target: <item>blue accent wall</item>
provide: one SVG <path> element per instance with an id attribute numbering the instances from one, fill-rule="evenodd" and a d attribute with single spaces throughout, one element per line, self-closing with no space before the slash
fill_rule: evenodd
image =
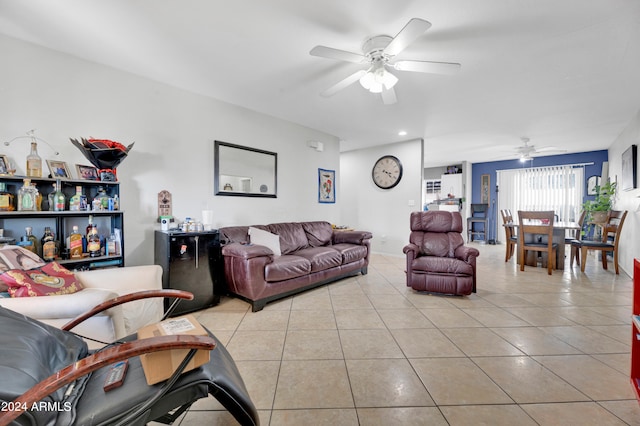
<path id="1" fill-rule="evenodd" d="M 522 162 L 518 159 L 481 163 L 474 163 L 472 166 L 472 180 L 471 203 L 481 203 L 481 176 L 484 174 L 490 174 L 490 199 L 489 214 L 490 222 L 488 239 L 496 240 L 496 231 L 501 229 L 501 219 L 497 210 L 497 193 L 496 189 L 497 175 L 496 170 L 549 166 L 570 164 L 589 163 L 593 162 L 593 165 L 585 166 L 584 184 L 585 186 L 585 195 L 584 200 L 593 199 L 593 196 L 586 196 L 586 180 L 591 176 L 595 175 L 600 176 L 602 171 L 602 163 L 608 161 L 608 150 L 595 151 L 540 157 L 534 157 L 533 160 Z M 501 233 L 498 238 L 503 237 Z"/>

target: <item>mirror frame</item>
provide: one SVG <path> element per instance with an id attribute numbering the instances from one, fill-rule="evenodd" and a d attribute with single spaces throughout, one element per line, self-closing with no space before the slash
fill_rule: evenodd
<path id="1" fill-rule="evenodd" d="M 266 198 L 277 198 L 277 153 L 269 151 L 244 146 L 216 140 L 214 142 L 214 194 L 221 196 L 261 197 Z M 220 147 L 232 148 L 270 156 L 273 156 L 274 165 L 273 168 L 274 184 L 273 193 L 269 193 L 265 194 L 261 193 L 255 193 L 227 191 L 222 191 L 220 187 L 220 166 L 221 160 L 224 164 L 224 158 L 220 159 Z"/>

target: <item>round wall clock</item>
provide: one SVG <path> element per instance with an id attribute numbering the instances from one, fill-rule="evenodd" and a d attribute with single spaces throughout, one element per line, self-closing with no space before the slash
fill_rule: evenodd
<path id="1" fill-rule="evenodd" d="M 376 161 L 372 170 L 372 178 L 374 182 L 379 188 L 386 189 L 390 189 L 396 186 L 400 181 L 402 177 L 403 171 L 402 165 L 400 161 L 396 156 L 386 155 Z"/>

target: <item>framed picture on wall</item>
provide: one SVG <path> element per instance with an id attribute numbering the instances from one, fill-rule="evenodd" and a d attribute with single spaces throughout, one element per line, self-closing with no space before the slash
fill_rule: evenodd
<path id="1" fill-rule="evenodd" d="M 481 204 L 489 204 L 490 202 L 490 175 L 488 174 L 484 174 L 482 175 L 481 176 Z"/>
<path id="2" fill-rule="evenodd" d="M 637 182 L 636 184 L 637 174 L 637 145 L 631 145 L 622 155 L 622 167 L 621 188 L 626 191 L 631 190 L 637 188 Z"/>
<path id="3" fill-rule="evenodd" d="M 328 170 L 318 168 L 318 203 L 335 203 L 335 170 Z"/>
<path id="4" fill-rule="evenodd" d="M 601 177 L 596 175 L 592 175 L 594 176 L 590 176 L 587 180 L 587 195 L 597 195 L 597 190 L 598 188 L 601 184 Z"/>

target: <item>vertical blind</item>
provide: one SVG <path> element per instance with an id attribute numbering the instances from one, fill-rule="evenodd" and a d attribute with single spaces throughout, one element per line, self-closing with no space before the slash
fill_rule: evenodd
<path id="1" fill-rule="evenodd" d="M 497 171 L 498 191 L 498 209 L 511 209 L 515 220 L 518 210 L 530 210 L 534 211 L 553 210 L 559 221 L 576 221 L 580 214 L 583 197 L 584 168 L 571 166 L 551 166 L 545 167 L 505 170 Z"/>

